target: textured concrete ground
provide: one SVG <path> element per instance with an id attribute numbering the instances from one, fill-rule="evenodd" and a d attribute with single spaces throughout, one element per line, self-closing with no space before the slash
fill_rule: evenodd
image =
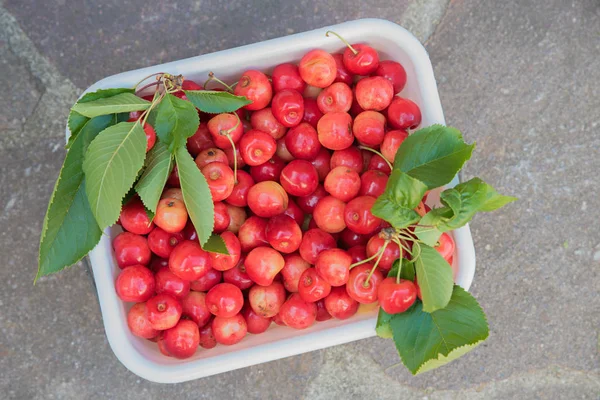
<path id="1" fill-rule="evenodd" d="M 0 108 L 0 253 L 3 266 L 0 270 L 0 398 L 18 399 L 173 398 L 241 399 L 262 398 L 287 399 L 373 398 L 382 399 L 529 399 L 598 398 L 600 394 L 600 298 L 600 201 L 597 195 L 600 177 L 600 4 L 595 0 L 521 0 L 388 1 L 331 1 L 322 6 L 311 2 L 191 2 L 116 1 L 90 2 L 7 0 L 0 7 L 0 59 L 2 63 Z M 472 290 L 488 313 L 491 329 L 490 340 L 473 352 L 446 367 L 414 378 L 401 367 L 391 342 L 374 338 L 178 385 L 156 385 L 138 378 L 118 363 L 106 341 L 92 284 L 80 265 L 33 285 L 39 234 L 47 202 L 64 155 L 64 123 L 68 109 L 82 89 L 101 78 L 120 71 L 266 39 L 361 17 L 381 17 L 400 22 L 427 42 L 448 123 L 460 128 L 470 140 L 477 141 L 478 151 L 466 168 L 465 177 L 480 175 L 504 193 L 517 195 L 521 200 L 496 213 L 478 216 L 471 225 L 479 264 Z"/>

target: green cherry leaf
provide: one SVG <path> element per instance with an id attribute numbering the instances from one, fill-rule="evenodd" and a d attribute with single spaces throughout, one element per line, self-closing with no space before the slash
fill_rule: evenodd
<path id="1" fill-rule="evenodd" d="M 452 295 L 453 277 L 451 266 L 447 262 L 434 248 L 424 244 L 420 244 L 420 256 L 414 261 L 419 286 L 421 293 L 423 304 L 423 310 L 430 313 L 443 308 L 447 305 Z"/>
<path id="2" fill-rule="evenodd" d="M 202 248 L 206 251 L 220 254 L 229 255 L 226 245 L 222 237 L 216 234 L 212 234 Z"/>
<path id="3" fill-rule="evenodd" d="M 427 189 L 425 184 L 403 172 L 394 168 L 387 183 L 385 191 L 376 201 L 371 210 L 374 215 L 385 220 L 398 229 L 404 228 L 420 220 L 419 214 L 414 210 L 418 205 Z"/>
<path id="4" fill-rule="evenodd" d="M 199 117 L 196 108 L 188 101 L 183 100 L 171 94 L 167 94 L 160 102 L 154 111 L 150 115 L 150 121 L 154 128 L 160 141 L 167 145 L 171 153 L 175 154 L 178 148 L 185 147 L 187 138 L 192 137 L 199 127 Z"/>
<path id="5" fill-rule="evenodd" d="M 420 217 L 418 213 L 412 209 L 407 208 L 400 206 L 385 193 L 379 197 L 374 204 L 371 210 L 372 214 L 390 223 L 395 228 L 401 229 L 406 227 L 419 221 Z"/>
<path id="6" fill-rule="evenodd" d="M 102 131 L 88 147 L 82 167 L 86 177 L 86 193 L 93 213 L 101 230 L 115 223 L 120 213 L 122 200 L 134 183 L 139 171 L 143 166 L 146 155 L 145 151 L 147 143 L 145 134 L 139 122 L 121 122 Z"/>
<path id="7" fill-rule="evenodd" d="M 146 167 L 143 174 L 135 186 L 135 190 L 139 195 L 144 205 L 153 215 L 156 211 L 157 206 L 169 175 L 173 167 L 173 158 L 166 145 L 158 140 L 148 153 L 146 161 Z"/>
<path id="8" fill-rule="evenodd" d="M 378 336 L 382 338 L 388 339 L 393 337 L 392 329 L 390 323 L 392 315 L 387 313 L 380 307 L 379 311 L 375 329 Z"/>
<path id="9" fill-rule="evenodd" d="M 206 113 L 217 114 L 222 113 L 233 112 L 246 105 L 252 102 L 243 96 L 237 96 L 227 92 L 202 90 L 198 91 L 190 90 L 185 90 L 184 92 L 189 101 L 197 108 Z"/>
<path id="10" fill-rule="evenodd" d="M 72 108 L 73 111 L 89 118 L 104 115 L 127 112 L 147 110 L 150 106 L 151 103 L 141 98 L 136 96 L 132 93 L 121 93 L 111 97 L 99 98 L 95 100 L 84 102 L 77 102 Z"/>

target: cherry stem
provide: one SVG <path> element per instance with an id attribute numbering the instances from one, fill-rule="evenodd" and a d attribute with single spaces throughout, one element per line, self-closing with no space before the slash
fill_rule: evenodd
<path id="1" fill-rule="evenodd" d="M 363 284 L 366 288 L 368 284 L 371 277 L 378 265 L 382 257 L 385 250 L 391 241 L 387 240 L 386 240 L 380 249 L 378 258 L 377 259 L 367 278 Z"/>
<path id="2" fill-rule="evenodd" d="M 351 44 L 340 35 L 335 32 L 331 31 L 327 31 L 325 35 L 326 35 L 328 38 L 330 33 L 336 36 L 352 51 L 354 55 L 358 55 L 358 51 L 353 48 Z"/>
<path id="3" fill-rule="evenodd" d="M 351 269 L 362 264 L 367 263 L 372 260 L 379 256 L 379 252 L 382 250 L 380 248 L 380 251 L 379 251 L 370 257 L 350 265 L 349 269 Z"/>
<path id="4" fill-rule="evenodd" d="M 397 238 L 395 238 L 393 239 L 396 244 L 398 244 L 401 250 L 401 256 L 402 254 L 402 250 L 403 250 L 412 255 L 412 251 L 409 248 L 402 244 L 402 242 Z"/>
<path id="5" fill-rule="evenodd" d="M 376 150 L 369 147 L 360 145 L 358 148 L 372 152 L 380 156 L 387 164 L 389 166 L 390 170 L 393 170 L 393 166 L 392 165 L 383 155 L 383 154 Z"/>
<path id="6" fill-rule="evenodd" d="M 241 121 L 239 117 L 236 112 L 231 113 L 236 117 L 237 121 L 236 125 L 226 131 L 221 131 L 220 133 L 225 135 L 228 139 L 232 147 L 233 156 L 234 160 L 234 184 L 235 186 L 238 182 L 237 177 L 237 152 L 234 141 L 231 137 L 230 133 L 237 129 L 241 123 Z"/>
<path id="7" fill-rule="evenodd" d="M 402 254 L 400 257 L 399 265 L 396 277 L 396 284 L 398 284 L 400 283 L 400 279 L 402 267 Z"/>
<path id="8" fill-rule="evenodd" d="M 160 72 L 162 73 L 157 73 L 151 74 L 145 77 L 137 83 L 136 84 L 133 88 L 137 91 L 138 90 L 136 90 L 139 85 L 146 80 L 154 76 L 163 75 L 164 73 Z M 157 78 L 158 81 L 161 78 Z"/>
<path id="9" fill-rule="evenodd" d="M 209 78 L 204 82 L 204 89 L 206 89 L 207 85 L 212 81 L 217 81 L 215 82 L 219 83 L 225 87 L 229 92 L 233 93 L 233 87 L 227 84 L 223 81 L 216 77 L 212 71 L 208 73 Z"/>
<path id="10" fill-rule="evenodd" d="M 161 83 L 158 81 L 156 81 L 148 84 L 139 89 L 136 89 L 135 93 L 141 92 L 148 88 L 152 86 L 157 86 Z"/>
<path id="11" fill-rule="evenodd" d="M 164 98 L 165 94 L 166 93 L 159 94 L 159 90 L 155 91 L 153 99 L 151 104 L 149 108 L 143 113 L 142 117 L 138 119 L 138 123 L 140 119 L 142 119 L 142 123 L 141 124 L 142 128 L 144 127 L 147 119 L 152 109 Z M 158 94 L 158 98 L 157 100 L 157 96 Z"/>

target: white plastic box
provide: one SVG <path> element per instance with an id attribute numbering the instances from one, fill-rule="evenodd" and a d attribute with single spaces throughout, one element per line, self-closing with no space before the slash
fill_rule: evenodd
<path id="1" fill-rule="evenodd" d="M 165 357 L 159 352 L 156 344 L 133 336 L 128 329 L 126 318 L 129 305 L 122 302 L 116 295 L 114 283 L 119 271 L 112 253 L 111 240 L 120 230 L 115 227 L 108 229 L 98 246 L 89 254 L 108 341 L 118 359 L 132 372 L 148 380 L 163 383 L 182 382 L 348 342 L 374 336 L 377 311 L 374 307 L 362 307 L 354 317 L 345 321 L 329 320 L 300 331 L 274 324 L 262 335 L 249 335 L 241 342 L 232 346 L 219 346 L 210 350 L 199 349 L 194 357 L 184 360 Z M 308 51 L 314 48 L 322 48 L 332 53 L 343 51 L 344 45 L 336 37 L 325 37 L 326 30 L 334 30 L 352 43 L 365 42 L 378 50 L 381 58 L 397 60 L 405 67 L 408 77 L 406 86 L 400 94 L 418 103 L 422 112 L 422 126 L 445 122 L 429 57 L 420 42 L 404 28 L 388 21 L 377 19 L 362 19 L 241 47 L 118 74 L 104 79 L 91 86 L 86 92 L 107 88 L 131 87 L 143 77 L 156 72 L 181 74 L 190 79 L 203 83 L 209 71 L 214 71 L 221 79 L 233 81 L 245 70 L 252 68 L 267 71 L 282 62 L 296 62 Z M 455 243 L 454 267 L 459 267 L 456 282 L 467 290 L 474 276 L 475 260 L 473 244 L 469 228 L 466 226 L 453 232 Z M 436 202 L 435 195 L 430 197 L 429 202 Z"/>

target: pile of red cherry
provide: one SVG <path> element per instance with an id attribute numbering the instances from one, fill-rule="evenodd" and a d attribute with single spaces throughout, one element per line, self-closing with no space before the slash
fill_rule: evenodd
<path id="1" fill-rule="evenodd" d="M 287 63 L 276 66 L 270 76 L 254 69 L 243 73 L 233 92 L 253 102 L 237 112 L 210 116 L 202 114 L 199 129 L 186 145 L 208 183 L 214 203 L 214 232 L 221 234 L 230 255 L 206 252 L 201 248 L 182 199 L 176 168 L 172 173 L 151 223 L 138 197 L 123 206 L 119 222 L 125 231 L 113 239 L 116 261 L 122 270 L 116 281 L 116 292 L 123 301 L 136 303 L 128 312 L 128 324 L 133 334 L 157 342 L 162 354 L 179 358 L 191 357 L 199 346 L 212 349 L 217 343 L 232 345 L 242 340 L 247 333 L 259 334 L 273 323 L 303 330 L 318 321 L 350 318 L 361 304 L 378 302 L 389 313 L 403 312 L 414 303 L 418 290 L 413 282 L 384 277 L 401 252 L 393 241 L 381 252 L 384 240 L 378 233 L 388 225 L 370 213 L 376 198 L 384 192 L 396 151 L 411 130 L 421 122 L 420 108 L 410 100 L 397 95 L 407 83 L 404 67 L 396 61 L 380 61 L 377 52 L 367 44 L 349 45 L 343 54 L 331 54 L 321 49 L 310 50 L 297 65 Z M 454 245 L 449 235 L 444 235 L 438 250 L 450 260 Z M 185 80 L 184 89 L 201 89 L 201 85 Z"/>

